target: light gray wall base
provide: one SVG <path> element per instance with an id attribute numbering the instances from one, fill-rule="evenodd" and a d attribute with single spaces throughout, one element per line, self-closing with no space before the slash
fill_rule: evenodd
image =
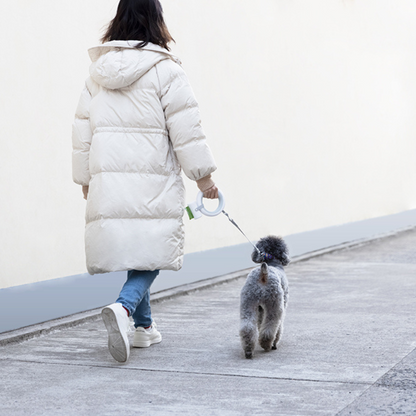
<path id="1" fill-rule="evenodd" d="M 126 271 L 92 276 L 87 274 L 72 276 L 36 283 L 13 287 L 0 290 L 0 333 L 100 307 L 115 301 L 126 277 Z M 294 257 L 340 244 L 373 237 L 413 226 L 416 226 L 416 209 L 397 214 L 286 236 L 285 238 L 290 250 L 290 255 Z M 178 272 L 162 271 L 152 286 L 152 293 L 178 286 L 234 272 L 254 266 L 251 260 L 252 246 L 249 243 L 185 255 L 184 267 Z"/>

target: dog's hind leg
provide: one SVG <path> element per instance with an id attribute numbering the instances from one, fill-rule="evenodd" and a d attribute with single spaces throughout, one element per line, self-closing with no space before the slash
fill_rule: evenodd
<path id="1" fill-rule="evenodd" d="M 272 346 L 272 349 L 275 350 L 277 349 L 277 345 L 279 342 L 283 333 L 283 328 L 284 314 L 283 314 L 280 325 L 277 331 L 277 333 Z"/>
<path id="2" fill-rule="evenodd" d="M 249 359 L 253 357 L 253 352 L 258 334 L 257 323 L 257 305 L 252 304 L 250 305 L 245 305 L 241 304 L 241 313 L 240 336 L 241 342 L 245 355 L 245 357 Z"/>
<path id="3" fill-rule="evenodd" d="M 259 341 L 260 346 L 266 351 L 270 351 L 276 344 L 276 339 L 283 322 L 284 309 L 283 308 L 283 302 L 278 302 L 278 305 L 273 304 L 269 305 L 265 305 L 265 315 L 262 326 L 260 330 Z"/>

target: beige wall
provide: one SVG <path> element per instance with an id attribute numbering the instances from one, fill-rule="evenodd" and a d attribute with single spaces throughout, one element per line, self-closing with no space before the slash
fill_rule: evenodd
<path id="1" fill-rule="evenodd" d="M 166 22 L 177 42 L 173 49 L 182 60 L 200 104 L 204 126 L 219 167 L 214 177 L 227 198 L 227 210 L 253 240 L 270 232 L 285 235 L 394 213 L 416 208 L 416 74 L 416 2 L 412 0 L 226 0 L 164 0 Z M 43 0 L 35 1 L 17 0 L 0 4 L 0 34 L 3 41 L 0 62 L 0 167 L 0 288 L 85 272 L 83 241 L 84 207 L 80 189 L 71 181 L 71 124 L 78 97 L 88 72 L 89 61 L 86 49 L 98 42 L 100 29 L 114 15 L 117 2 L 113 0 Z M 222 217 L 187 222 L 187 253 L 245 242 L 244 238 Z M 195 199 L 196 187 L 187 180 L 188 201 Z"/>

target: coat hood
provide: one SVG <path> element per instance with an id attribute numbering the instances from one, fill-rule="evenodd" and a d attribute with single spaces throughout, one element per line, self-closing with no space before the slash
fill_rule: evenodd
<path id="1" fill-rule="evenodd" d="M 180 60 L 162 47 L 151 43 L 139 49 L 135 48 L 139 41 L 110 41 L 96 47 L 90 48 L 88 52 L 92 62 L 89 71 L 92 79 L 99 84 L 108 89 L 117 89 L 129 86 L 140 78 L 159 62 L 166 59 L 171 59 L 176 63 L 181 64 Z"/>

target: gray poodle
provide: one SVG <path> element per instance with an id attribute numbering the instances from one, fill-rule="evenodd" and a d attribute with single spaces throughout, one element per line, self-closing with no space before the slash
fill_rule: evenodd
<path id="1" fill-rule="evenodd" d="M 269 236 L 259 240 L 256 245 L 261 254 L 257 250 L 253 250 L 252 259 L 255 263 L 262 263 L 260 266 L 251 271 L 241 292 L 240 315 L 241 321 L 240 332 L 241 342 L 246 358 L 252 358 L 257 336 L 260 345 L 266 352 L 275 349 L 282 336 L 283 324 L 288 298 L 288 281 L 283 267 L 289 263 L 288 248 L 281 237 Z"/>

